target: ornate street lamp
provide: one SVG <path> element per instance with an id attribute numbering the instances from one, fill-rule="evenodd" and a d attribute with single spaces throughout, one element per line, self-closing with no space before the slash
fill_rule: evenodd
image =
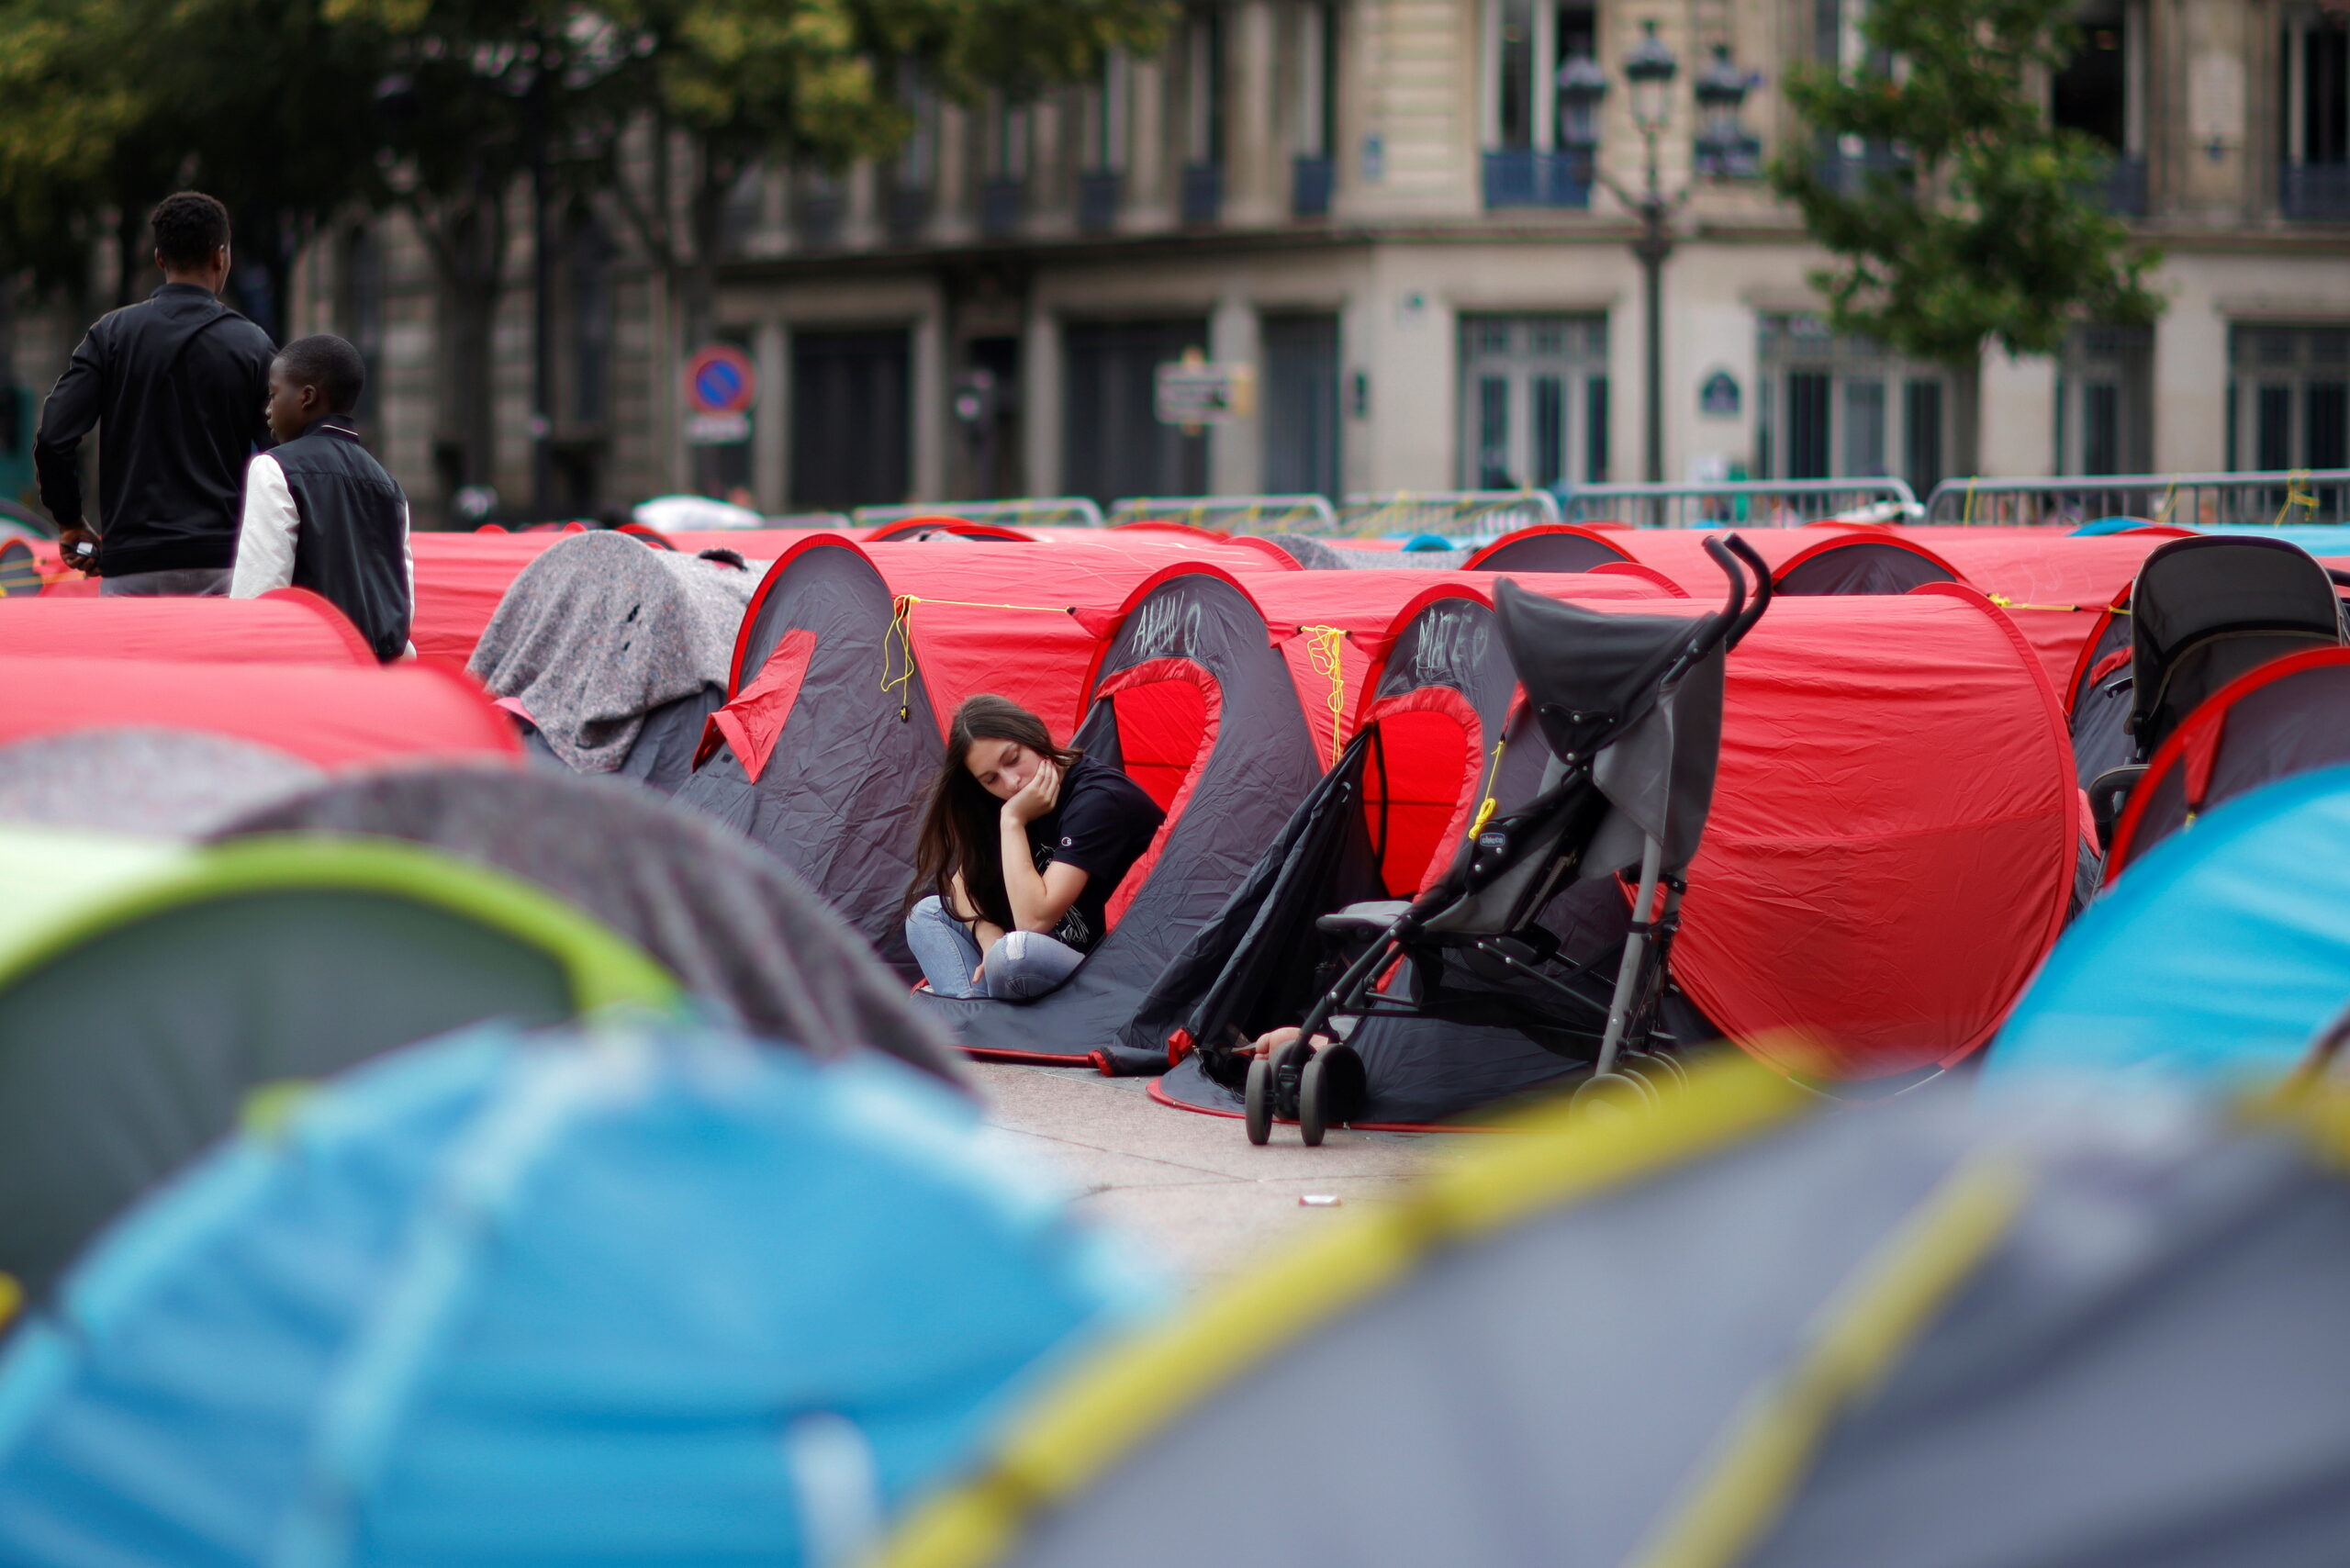
<path id="1" fill-rule="evenodd" d="M 1760 172 L 1760 140 L 1745 130 L 1739 118 L 1743 101 L 1759 79 L 1732 64 L 1727 44 L 1716 43 L 1711 62 L 1693 82 L 1693 93 L 1698 107 L 1699 128 L 1695 142 L 1695 168 L 1698 174 L 1728 178 L 1751 178 Z"/>
<path id="2" fill-rule="evenodd" d="M 1631 91 L 1631 111 L 1636 127 L 1651 144 L 1671 120 L 1672 85 L 1677 73 L 1677 60 L 1657 34 L 1657 21 L 1651 18 L 1642 22 L 1643 35 L 1624 62 L 1624 72 Z"/>
<path id="3" fill-rule="evenodd" d="M 1557 110 L 1557 142 L 1561 149 L 1588 157 L 1600 144 L 1599 110 L 1608 90 L 1608 81 L 1603 69 L 1589 55 L 1579 54 L 1570 58 L 1559 70 L 1554 82 Z"/>

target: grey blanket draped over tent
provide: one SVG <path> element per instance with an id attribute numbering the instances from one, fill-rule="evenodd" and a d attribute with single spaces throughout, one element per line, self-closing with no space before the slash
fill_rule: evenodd
<path id="1" fill-rule="evenodd" d="M 728 563 L 650 548 L 622 533 L 589 532 L 566 539 L 542 554 L 518 577 L 482 634 L 467 666 L 495 697 L 519 702 L 554 756 L 576 772 L 602 774 L 622 768 L 654 710 L 708 690 L 722 701 L 737 631 L 759 577 Z"/>

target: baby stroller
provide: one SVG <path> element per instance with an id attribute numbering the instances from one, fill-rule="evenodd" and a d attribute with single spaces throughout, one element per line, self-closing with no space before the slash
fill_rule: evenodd
<path id="1" fill-rule="evenodd" d="M 1293 1115 L 1308 1146 L 1319 1144 L 1328 1125 L 1352 1120 L 1371 1087 L 1361 1056 L 1345 1040 L 1315 1051 L 1311 1042 L 1338 1021 L 1411 1016 L 1484 1024 L 1515 1013 L 1552 1025 L 1601 1014 L 1587 987 L 1577 988 L 1589 962 L 1557 974 L 1558 940 L 1540 917 L 1570 884 L 1639 868 L 1632 917 L 1580 1099 L 1645 1101 L 1678 1069 L 1628 1059 L 1647 1054 L 1690 858 L 1695 854 L 1710 801 L 1719 743 L 1724 655 L 1759 619 L 1772 597 L 1767 567 L 1734 534 L 1705 545 L 1731 585 L 1723 610 L 1697 619 L 1613 614 L 1540 598 L 1504 580 L 1494 595 L 1504 641 L 1550 756 L 1528 802 L 1477 826 L 1445 877 L 1416 900 L 1355 902 L 1317 919 L 1317 931 L 1352 957 L 1306 1012 L 1298 1040 L 1248 1062 L 1244 1105 L 1251 1142 L 1268 1143 L 1275 1118 Z"/>
<path id="2" fill-rule="evenodd" d="M 2072 728 L 2101 844 L 2111 844 L 2113 827 L 2153 756 L 2183 719 L 2209 697 L 2244 674 L 2287 655 L 2345 642 L 2337 587 L 2344 578 L 2288 541 L 2238 535 L 2206 535 L 2175 540 L 2153 551 L 2142 564 L 2130 596 L 2127 660 L 2098 655 L 2086 689 L 2076 696 Z"/>

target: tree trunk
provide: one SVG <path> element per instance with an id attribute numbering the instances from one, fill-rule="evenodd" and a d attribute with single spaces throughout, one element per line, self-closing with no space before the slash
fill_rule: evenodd
<path id="1" fill-rule="evenodd" d="M 1981 383 L 1980 353 L 1974 361 L 1950 366 L 1953 392 L 1953 450 L 1949 469 L 1952 476 L 1965 477 L 1980 473 Z"/>

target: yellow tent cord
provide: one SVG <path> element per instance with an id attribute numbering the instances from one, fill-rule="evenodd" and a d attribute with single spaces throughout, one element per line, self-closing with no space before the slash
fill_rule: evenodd
<path id="1" fill-rule="evenodd" d="M 1467 830 L 1467 836 L 1473 840 L 1495 813 L 1498 802 L 1496 790 L 1499 767 L 1506 744 L 1505 738 L 1497 742 L 1492 752 L 1483 797 Z"/>
<path id="2" fill-rule="evenodd" d="M 884 662 L 880 689 L 886 693 L 894 690 L 899 696 L 899 718 L 901 722 L 910 719 L 910 686 L 916 664 L 910 632 L 911 616 L 917 604 L 960 608 L 979 608 L 1019 611 L 1074 615 L 1077 610 L 1070 606 L 1051 607 L 979 601 L 954 601 L 906 594 L 893 597 L 891 622 L 885 633 Z"/>
<path id="3" fill-rule="evenodd" d="M 1331 713 L 1331 760 L 1334 767 L 1340 754 L 1343 737 L 1344 704 L 1344 673 L 1341 652 L 1342 643 L 1347 633 L 1343 628 L 1326 625 L 1302 625 L 1299 632 L 1309 638 L 1309 652 L 1315 672 L 1329 679 L 1331 688 L 1326 703 Z"/>
<path id="4" fill-rule="evenodd" d="M 2165 494 L 2158 508 L 2156 508 L 2148 521 L 2157 522 L 2165 522 L 2176 497 L 2177 482 L 2175 476 L 2166 489 Z"/>
<path id="5" fill-rule="evenodd" d="M 1962 519 L 1962 525 L 1971 525 L 1974 521 L 1974 510 L 1976 482 L 1976 476 L 1970 476 L 1965 493 Z"/>
<path id="6" fill-rule="evenodd" d="M 2048 604 L 2016 601 L 2002 594 L 1993 593 L 1986 596 L 1991 603 L 2002 609 L 2073 612 L 2100 612 L 2107 607 L 2097 605 L 2069 604 Z"/>
<path id="7" fill-rule="evenodd" d="M 2287 497 L 2271 526 L 2282 526 L 2291 508 L 2297 505 L 2309 509 L 2313 519 L 2318 497 L 2305 487 L 2306 472 L 2297 470 L 2288 474 Z"/>
<path id="8" fill-rule="evenodd" d="M 1953 1172 L 1866 1260 L 1830 1305 L 1796 1364 L 1750 1399 L 1707 1469 L 1656 1537 L 1629 1561 L 1638 1568 L 1729 1568 L 1749 1555 L 1778 1522 L 1836 1419 L 1880 1383 L 2008 1233 L 2030 1193 L 2030 1175 L 2011 1159 L 1990 1157 L 1964 1163 Z"/>

